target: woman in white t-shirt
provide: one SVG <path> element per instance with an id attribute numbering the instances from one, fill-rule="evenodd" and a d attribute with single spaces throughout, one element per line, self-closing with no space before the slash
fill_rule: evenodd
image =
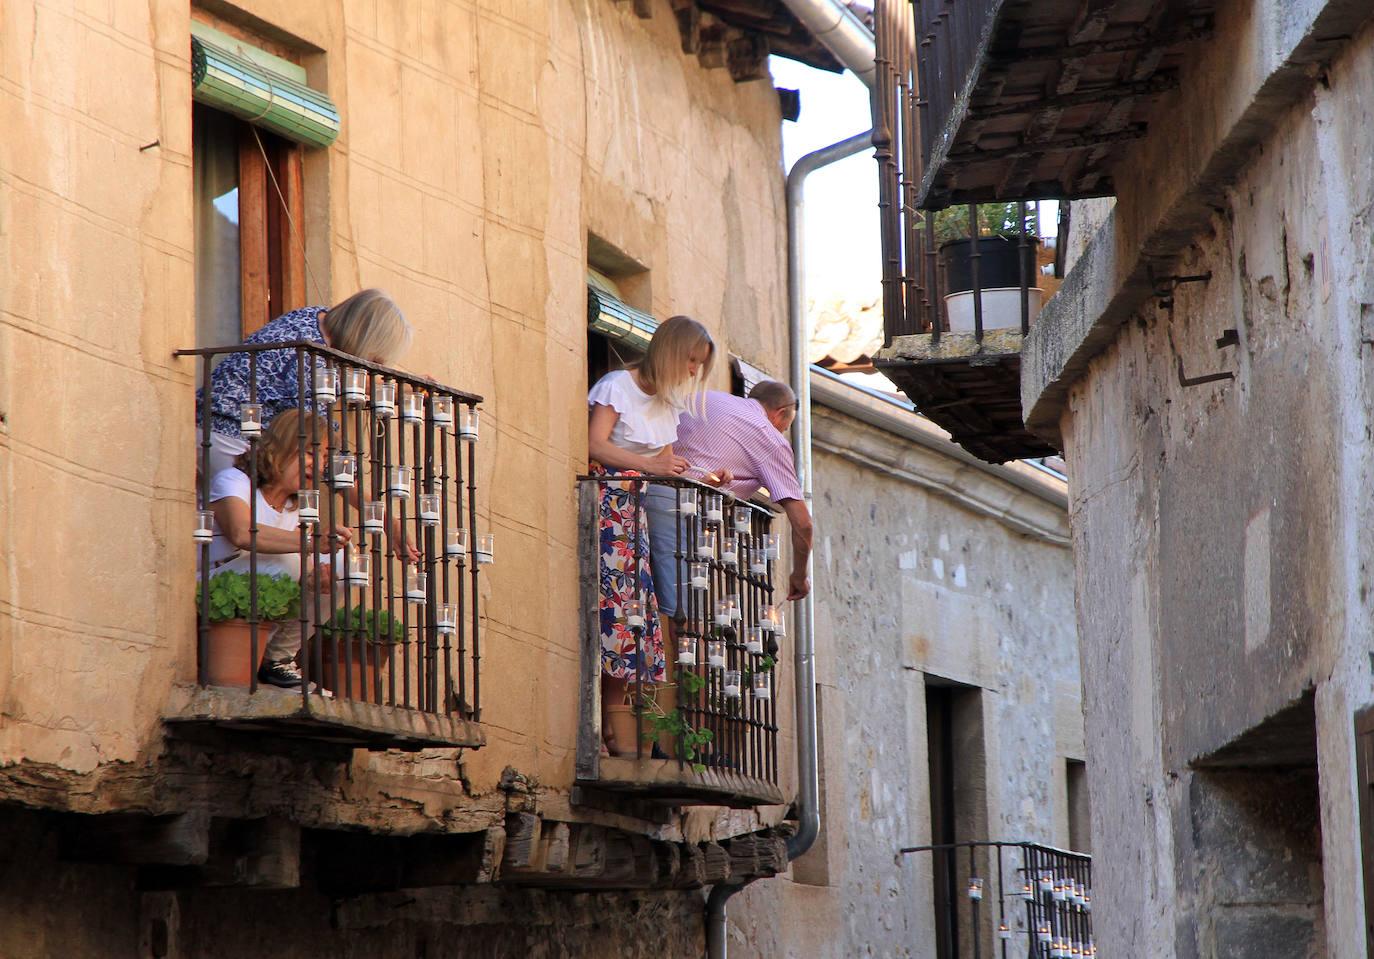
<path id="1" fill-rule="evenodd" d="M 302 573 L 296 498 L 298 490 L 314 487 L 316 456 L 307 448 L 304 475 L 301 471 L 298 438 L 302 424 L 300 411 L 291 409 L 276 415 L 257 443 L 256 546 L 258 575 L 283 574 L 299 581 Z M 213 475 L 208 499 L 215 518 L 210 554 L 211 574 L 224 571 L 250 572 L 252 511 L 251 453 L 242 453 L 232 466 Z M 274 624 L 259 674 L 259 681 L 284 688 L 299 688 L 303 678 L 295 662 L 302 640 L 299 619 Z M 307 435 L 320 437 L 319 459 L 327 461 L 329 429 L 327 418 L 320 416 L 304 424 Z M 348 543 L 352 534 L 348 527 L 335 527 L 329 535 L 315 540 L 321 552 Z M 324 589 L 328 584 L 329 567 L 321 563 L 315 588 Z"/>
<path id="2" fill-rule="evenodd" d="M 600 475 L 678 475 L 690 465 L 672 452 L 680 413 L 700 403 L 704 385 L 714 358 L 715 346 L 705 327 L 687 316 L 674 316 L 657 328 L 642 362 L 604 375 L 589 391 L 589 452 L 593 473 Z M 665 650 L 657 609 L 644 504 L 645 488 L 641 485 L 638 503 L 633 483 L 603 483 L 600 510 L 600 612 L 603 707 L 625 702 L 630 681 L 661 682 L 665 679 Z M 623 604 L 636 598 L 643 603 L 645 624 L 638 644 L 626 621 Z M 603 734 L 609 751 L 634 753 L 637 744 L 613 742 L 609 723 L 603 712 Z"/>

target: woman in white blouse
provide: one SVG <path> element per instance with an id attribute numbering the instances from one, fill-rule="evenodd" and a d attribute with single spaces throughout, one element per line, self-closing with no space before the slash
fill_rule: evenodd
<path id="1" fill-rule="evenodd" d="M 681 474 L 691 464 L 672 452 L 680 413 L 700 403 L 715 352 L 715 344 L 702 324 L 686 316 L 674 316 L 657 328 L 642 362 L 604 375 L 589 391 L 589 454 L 595 474 L 624 476 Z M 629 684 L 637 677 L 644 683 L 662 682 L 665 677 L 665 649 L 659 622 L 644 504 L 649 489 L 646 484 L 604 482 L 600 510 L 600 564 L 603 707 L 625 702 Z M 638 642 L 625 620 L 624 603 L 637 599 L 644 604 L 644 626 Z M 610 725 L 603 712 L 603 731 L 609 751 L 635 753 L 636 743 L 615 743 L 610 737 Z"/>

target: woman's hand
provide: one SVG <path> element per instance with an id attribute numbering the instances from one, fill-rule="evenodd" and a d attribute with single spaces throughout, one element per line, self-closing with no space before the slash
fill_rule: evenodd
<path id="1" fill-rule="evenodd" d="M 418 561 L 420 557 L 420 551 L 416 545 L 403 537 L 403 530 L 399 519 L 393 521 L 388 541 L 388 548 L 391 555 L 407 563 L 413 563 Z"/>
<path id="2" fill-rule="evenodd" d="M 321 551 L 332 551 L 351 542 L 353 531 L 346 526 L 334 526 L 326 537 L 322 538 L 320 542 Z"/>
<path id="3" fill-rule="evenodd" d="M 682 473 L 691 466 L 688 460 L 675 454 L 670 444 L 657 454 L 646 458 L 650 467 L 649 472 L 660 475 L 677 475 Z"/>

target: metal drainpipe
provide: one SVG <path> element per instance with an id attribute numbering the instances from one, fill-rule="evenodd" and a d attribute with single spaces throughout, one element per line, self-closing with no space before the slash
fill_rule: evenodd
<path id="1" fill-rule="evenodd" d="M 851 71 L 871 89 L 875 84 L 876 74 L 874 33 L 840 0 L 781 0 L 784 4 L 809 32 L 837 58 L 843 66 Z"/>
<path id="2" fill-rule="evenodd" d="M 788 232 L 790 378 L 800 405 L 795 422 L 794 462 L 808 510 L 812 502 L 811 414 L 802 229 L 805 179 L 813 172 L 872 147 L 872 130 L 850 137 L 799 158 L 788 173 L 786 184 Z M 813 845 L 820 831 L 818 751 L 818 722 L 815 683 L 814 607 L 813 594 L 796 604 L 794 656 L 797 724 L 798 792 L 795 803 L 799 824 L 798 832 L 787 840 L 788 861 L 801 856 Z M 746 885 L 722 883 L 713 886 L 706 903 L 707 959 L 727 959 L 727 901 Z"/>

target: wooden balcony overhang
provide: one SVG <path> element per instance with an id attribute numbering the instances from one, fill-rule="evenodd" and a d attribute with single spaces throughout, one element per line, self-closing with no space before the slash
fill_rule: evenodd
<path id="1" fill-rule="evenodd" d="M 922 112 L 926 161 L 919 192 L 921 208 L 937 209 L 956 203 L 1016 200 L 1029 196 L 1068 198 L 1114 195 L 1111 167 L 1124 146 L 1144 135 L 1153 104 L 1176 85 L 1189 43 L 1210 35 L 1216 0 L 972 0 L 985 8 L 968 26 L 966 17 L 939 13 L 946 5 L 938 0 L 920 0 L 916 30 L 917 57 L 924 60 L 920 74 L 929 104 Z"/>
<path id="2" fill-rule="evenodd" d="M 972 333 L 942 333 L 937 339 L 926 333 L 896 337 L 875 359 L 875 365 L 911 399 L 919 412 L 951 434 L 952 440 L 979 458 L 992 463 L 1054 454 L 1055 450 L 1025 428 L 1021 407 L 1020 386 L 1020 350 L 1023 337 L 1018 329 L 986 330 L 981 341 Z"/>
<path id="3" fill-rule="evenodd" d="M 417 750 L 436 747 L 479 748 L 485 744 L 485 734 L 480 724 L 453 715 L 383 705 L 315 694 L 303 697 L 300 692 L 263 686 L 251 693 L 247 688 L 186 685 L 176 687 L 164 719 L 172 732 L 205 729 L 264 734 L 348 748 Z"/>
<path id="4" fill-rule="evenodd" d="M 626 794 L 658 804 L 677 806 L 706 804 L 744 808 L 761 805 L 777 805 L 788 800 L 776 784 L 747 776 L 729 768 L 709 767 L 696 773 L 689 763 L 680 763 L 675 759 L 592 756 L 579 756 L 578 783 L 600 791 Z"/>

